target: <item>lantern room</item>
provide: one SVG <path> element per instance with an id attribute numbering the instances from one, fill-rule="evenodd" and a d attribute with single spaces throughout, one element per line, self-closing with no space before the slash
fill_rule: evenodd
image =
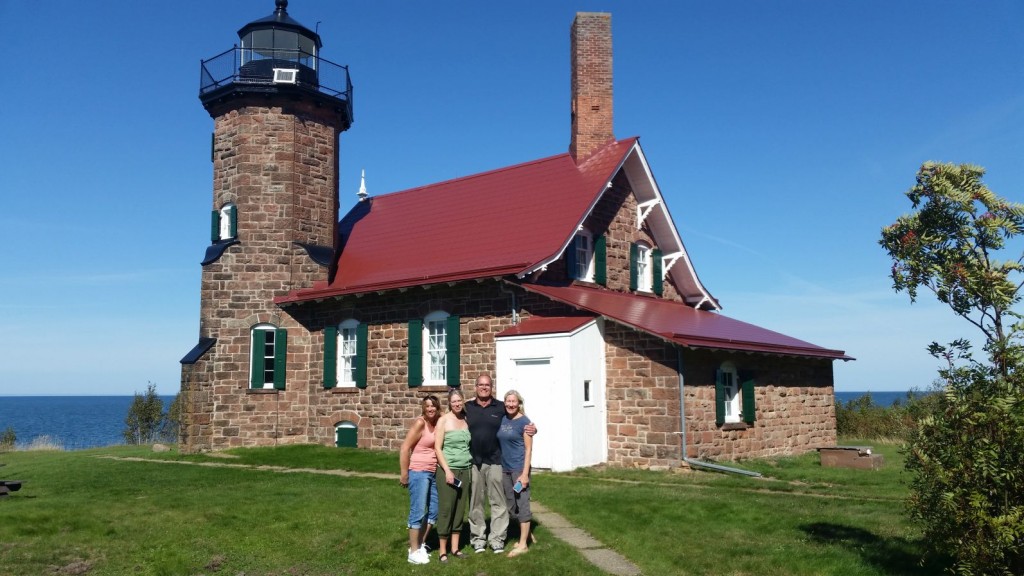
<path id="1" fill-rule="evenodd" d="M 209 112 L 213 106 L 244 95 L 261 94 L 267 95 L 286 94 L 292 97 L 310 97 L 319 104 L 333 107 L 344 116 L 343 124 L 346 129 L 352 120 L 351 94 L 352 88 L 347 68 L 321 58 L 322 41 L 318 33 L 304 26 L 287 13 L 288 0 L 275 0 L 275 11 L 269 16 L 248 23 L 238 31 L 239 44 L 221 54 L 201 62 L 200 98 Z"/>

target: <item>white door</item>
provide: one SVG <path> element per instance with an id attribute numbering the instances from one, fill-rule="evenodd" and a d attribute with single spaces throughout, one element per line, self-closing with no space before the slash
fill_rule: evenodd
<path id="1" fill-rule="evenodd" d="M 558 404 L 550 401 L 551 392 L 554 386 L 550 359 L 526 359 L 524 360 L 515 360 L 515 371 L 511 387 L 517 390 L 524 397 L 524 407 L 526 414 L 538 428 L 538 433 L 533 442 L 531 466 L 535 468 L 552 469 L 554 449 L 552 442 L 558 437 L 555 413 Z M 499 401 L 503 399 L 505 389 Z"/>

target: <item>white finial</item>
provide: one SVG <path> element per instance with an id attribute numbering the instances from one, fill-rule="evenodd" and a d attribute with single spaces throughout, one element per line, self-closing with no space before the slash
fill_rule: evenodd
<path id="1" fill-rule="evenodd" d="M 363 201 L 367 198 L 368 194 L 365 183 L 365 168 L 361 172 L 361 181 L 359 190 L 357 194 L 359 201 Z"/>

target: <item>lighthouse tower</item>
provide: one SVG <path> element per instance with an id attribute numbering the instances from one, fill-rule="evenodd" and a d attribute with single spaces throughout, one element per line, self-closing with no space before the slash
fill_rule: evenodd
<path id="1" fill-rule="evenodd" d="M 200 101 L 215 122 L 212 140 L 213 187 L 210 242 L 202 261 L 199 343 L 182 360 L 182 450 L 190 452 L 244 446 L 308 442 L 309 377 L 287 361 L 309 347 L 310 336 L 302 319 L 288 315 L 273 303 L 275 297 L 328 278 L 337 241 L 338 203 L 338 137 L 352 124 L 352 88 L 347 69 L 321 57 L 321 37 L 287 15 L 288 0 L 276 0 L 273 14 L 245 25 L 238 32 L 239 44 L 201 63 Z"/>

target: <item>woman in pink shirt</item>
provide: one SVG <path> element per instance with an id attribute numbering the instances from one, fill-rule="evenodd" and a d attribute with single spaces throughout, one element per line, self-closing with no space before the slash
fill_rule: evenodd
<path id="1" fill-rule="evenodd" d="M 430 561 L 424 542 L 432 526 L 436 524 L 438 508 L 437 491 L 435 476 L 437 460 L 434 448 L 435 441 L 434 432 L 435 426 L 440 416 L 440 405 L 437 396 L 430 395 L 422 399 L 422 414 L 414 421 L 403 443 L 400 454 L 401 478 L 401 486 L 409 488 L 410 498 L 410 510 L 408 518 L 409 539 L 408 562 L 415 564 L 425 564 Z"/>

